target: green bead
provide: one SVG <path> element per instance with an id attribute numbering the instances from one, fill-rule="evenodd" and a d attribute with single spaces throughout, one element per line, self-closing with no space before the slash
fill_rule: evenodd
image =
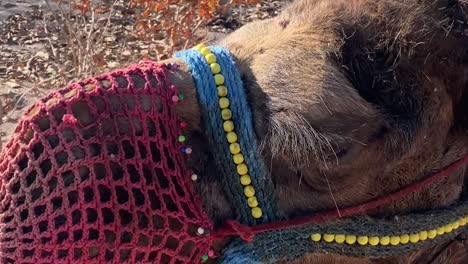
<path id="1" fill-rule="evenodd" d="M 179 94 L 179 100 L 184 100 L 184 98 L 185 98 L 183 94 Z"/>
<path id="2" fill-rule="evenodd" d="M 186 141 L 186 137 L 182 135 L 181 136 L 180 135 L 178 139 L 179 141 L 180 142 L 185 142 Z"/>
<path id="3" fill-rule="evenodd" d="M 207 261 L 209 257 L 207 257 L 209 256 L 205 254 L 203 255 L 202 256 L 202 261 Z"/>

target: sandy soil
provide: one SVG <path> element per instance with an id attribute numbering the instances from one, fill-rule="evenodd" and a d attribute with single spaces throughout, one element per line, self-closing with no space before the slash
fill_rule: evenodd
<path id="1" fill-rule="evenodd" d="M 95 72 L 79 71 L 73 65 L 73 56 L 76 50 L 69 46 L 68 36 L 64 27 L 53 0 L 0 0 L 0 151 L 2 145 L 6 143 L 23 111 L 36 100 L 72 81 L 76 81 L 83 78 L 87 75 L 94 75 L 144 59 L 158 59 L 158 55 L 154 53 L 155 45 L 163 45 L 164 40 L 155 40 L 151 42 L 140 41 L 131 34 L 134 24 L 124 12 L 124 8 L 116 8 L 116 13 L 111 17 L 109 29 L 103 32 L 102 41 L 97 48 L 102 55 L 104 60 Z M 249 21 L 268 18 L 276 15 L 288 0 L 262 0 L 258 5 L 236 7 L 232 9 L 229 16 L 218 16 L 214 18 L 201 30 L 202 34 L 207 34 L 210 39 L 217 38 L 238 28 Z M 105 18 L 97 18 L 97 26 L 101 27 L 105 23 Z M 108 0 L 93 0 L 97 1 L 110 1 Z"/>

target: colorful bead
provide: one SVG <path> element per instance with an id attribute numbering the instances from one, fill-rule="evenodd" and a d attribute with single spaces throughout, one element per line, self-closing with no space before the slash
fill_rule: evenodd
<path id="1" fill-rule="evenodd" d="M 242 176 L 242 175 L 246 175 L 248 173 L 248 169 L 246 164 L 242 163 L 238 165 L 237 166 L 237 170 L 238 174 Z"/>
<path id="2" fill-rule="evenodd" d="M 185 98 L 186 97 L 182 94 L 179 94 L 178 99 L 180 100 L 184 100 Z"/>
<path id="3" fill-rule="evenodd" d="M 391 236 L 390 239 L 390 244 L 396 246 L 394 245 L 398 245 L 400 242 L 400 236 Z"/>
<path id="4" fill-rule="evenodd" d="M 249 185 L 244 188 L 244 192 L 245 196 L 249 198 L 254 196 L 255 194 L 255 190 L 252 185 Z"/>
<path id="5" fill-rule="evenodd" d="M 225 109 L 229 107 L 230 103 L 228 98 L 226 97 L 221 97 L 219 100 L 219 105 L 221 109 Z"/>
<path id="6" fill-rule="evenodd" d="M 320 241 L 322 236 L 321 235 L 321 234 L 316 233 L 318 234 L 313 234 L 310 236 L 311 240 L 315 242 L 319 242 Z"/>
<path id="7" fill-rule="evenodd" d="M 450 224 L 446 224 L 448 225 L 443 226 L 444 230 L 444 233 L 448 233 L 452 232 L 453 228 L 452 230 L 452 225 Z"/>
<path id="8" fill-rule="evenodd" d="M 427 239 L 428 237 L 428 232 L 426 231 L 420 231 L 419 233 L 419 237 L 421 241 L 423 241 Z"/>
<path id="9" fill-rule="evenodd" d="M 375 246 L 379 244 L 379 237 L 375 236 L 371 236 L 370 238 L 369 236 L 368 242 L 370 245 Z"/>
<path id="10" fill-rule="evenodd" d="M 188 147 L 186 148 L 185 149 L 185 153 L 187 154 L 191 154 L 192 152 L 192 148 Z"/>
<path id="11" fill-rule="evenodd" d="M 439 227 L 435 230 L 437 230 L 437 235 L 443 235 L 445 232 L 443 227 Z"/>
<path id="12" fill-rule="evenodd" d="M 225 120 L 230 120 L 232 118 L 232 114 L 231 110 L 227 109 L 223 109 L 221 112 L 222 119 Z"/>
<path id="13" fill-rule="evenodd" d="M 343 234 L 336 234 L 335 237 L 335 239 L 334 239 L 336 243 L 340 244 L 344 242 L 345 240 L 345 235 Z"/>
<path id="14" fill-rule="evenodd" d="M 382 238 L 381 236 L 379 242 L 380 244 L 385 246 L 389 244 L 391 239 L 390 238 L 389 236 L 383 236 Z"/>
<path id="15" fill-rule="evenodd" d="M 428 236 L 426 236 L 430 239 L 432 239 L 435 238 L 437 235 L 437 231 L 433 229 L 434 230 L 429 230 L 428 232 Z"/>
<path id="16" fill-rule="evenodd" d="M 336 235 L 330 234 L 324 234 L 323 237 L 324 241 L 328 242 L 332 242 L 334 240 L 335 236 Z"/>
<path id="17" fill-rule="evenodd" d="M 205 254 L 203 254 L 202 257 L 202 261 L 205 262 L 209 259 L 209 256 Z"/>
<path id="18" fill-rule="evenodd" d="M 185 122 L 181 122 L 180 125 L 181 128 L 185 128 L 187 125 L 187 123 Z"/>
<path id="19" fill-rule="evenodd" d="M 369 240 L 368 236 L 358 236 L 357 238 L 357 242 L 361 245 L 365 245 L 367 244 Z"/>
<path id="20" fill-rule="evenodd" d="M 229 132 L 226 136 L 229 143 L 233 143 L 237 142 L 237 140 L 238 138 L 236 133 L 234 132 Z"/>
<path id="21" fill-rule="evenodd" d="M 198 44 L 198 45 L 194 47 L 194 49 L 200 51 L 204 48 L 206 47 L 206 45 L 202 43 Z"/>
<path id="22" fill-rule="evenodd" d="M 229 121 L 225 121 L 223 124 L 223 127 L 225 132 L 232 132 L 234 129 L 234 124 L 233 122 L 228 120 Z"/>
<path id="23" fill-rule="evenodd" d="M 258 207 L 258 201 L 256 197 L 254 196 L 249 198 L 248 199 L 248 206 L 252 208 L 257 207 Z"/>
<path id="24" fill-rule="evenodd" d="M 219 97 L 223 97 L 227 96 L 228 92 L 227 87 L 223 86 L 219 86 L 217 87 L 218 95 Z"/>
<path id="25" fill-rule="evenodd" d="M 199 51 L 201 52 L 203 56 L 205 56 L 211 53 L 211 52 L 210 48 L 206 47 L 204 47 Z"/>
<path id="26" fill-rule="evenodd" d="M 251 179 L 249 175 L 242 175 L 240 178 L 241 184 L 244 186 L 250 185 L 251 183 Z"/>
<path id="27" fill-rule="evenodd" d="M 197 181 L 198 177 L 198 175 L 196 174 L 192 174 L 191 177 L 192 182 L 193 181 Z"/>
<path id="28" fill-rule="evenodd" d="M 211 63 L 210 66 L 211 71 L 213 74 L 217 74 L 220 73 L 221 69 L 220 65 L 217 63 Z"/>
<path id="29" fill-rule="evenodd" d="M 205 230 L 201 227 L 200 226 L 197 230 L 197 233 L 201 235 L 205 233 Z"/>
<path id="30" fill-rule="evenodd" d="M 261 208 L 257 207 L 253 207 L 255 208 L 252 208 L 252 216 L 256 219 L 261 218 L 262 216 L 262 212 Z"/>
<path id="31" fill-rule="evenodd" d="M 465 218 L 460 218 L 462 219 L 458 220 L 460 226 L 462 226 L 466 225 L 467 222 Z"/>
<path id="32" fill-rule="evenodd" d="M 215 255 L 214 251 L 212 250 L 211 249 L 208 253 L 209 258 L 210 257 L 214 257 Z"/>
<path id="33" fill-rule="evenodd" d="M 217 60 L 215 55 L 211 53 L 209 55 L 208 53 L 205 57 L 206 60 L 208 64 L 211 64 L 216 63 Z"/>
<path id="34" fill-rule="evenodd" d="M 357 239 L 358 238 L 354 235 L 346 235 L 346 240 L 345 238 L 346 243 L 351 245 L 355 243 Z"/>
<path id="35" fill-rule="evenodd" d="M 185 142 L 186 141 L 186 137 L 182 135 L 178 137 L 178 141 L 181 142 Z"/>
<path id="36" fill-rule="evenodd" d="M 234 143 L 230 144 L 230 150 L 231 154 L 236 154 L 240 153 L 240 145 L 237 143 Z"/>
<path id="37" fill-rule="evenodd" d="M 177 95 L 173 95 L 175 96 L 171 96 L 173 97 L 171 98 L 173 102 L 178 102 L 179 101 L 179 97 Z"/>
<path id="38" fill-rule="evenodd" d="M 420 239 L 419 234 L 415 233 L 409 235 L 409 239 L 411 243 L 415 243 L 419 242 Z"/>
<path id="39" fill-rule="evenodd" d="M 225 79 L 223 75 L 221 74 L 216 74 L 215 76 L 214 74 L 215 84 L 218 85 L 223 85 L 225 81 Z"/>
<path id="40" fill-rule="evenodd" d="M 400 237 L 400 243 L 403 244 L 407 244 L 409 241 L 409 235 L 407 234 L 401 234 Z"/>
<path id="41" fill-rule="evenodd" d="M 244 162 L 244 157 L 243 155 L 239 153 L 240 154 L 235 154 L 233 157 L 233 159 L 234 163 L 239 165 L 240 164 Z"/>

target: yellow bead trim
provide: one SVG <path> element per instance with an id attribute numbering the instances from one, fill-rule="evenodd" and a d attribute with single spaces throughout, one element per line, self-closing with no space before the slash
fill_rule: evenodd
<path id="1" fill-rule="evenodd" d="M 221 66 L 217 62 L 216 55 L 212 53 L 209 47 L 202 43 L 194 47 L 193 49 L 199 51 L 204 56 L 205 60 L 209 66 L 217 87 L 217 93 L 219 97 L 219 106 L 221 110 L 221 117 L 223 121 L 223 128 L 226 133 L 226 138 L 229 144 L 229 150 L 232 155 L 232 159 L 236 167 L 237 172 L 240 177 L 240 182 L 244 189 L 244 193 L 247 199 L 248 206 L 251 207 L 251 213 L 253 217 L 257 219 L 262 217 L 262 210 L 259 206 L 257 198 L 255 195 L 255 190 L 252 184 L 251 178 L 248 174 L 249 170 L 247 165 L 244 163 L 245 159 L 242 153 L 240 145 L 237 141 L 238 137 L 235 131 L 235 126 L 232 120 L 233 114 L 229 108 L 230 106 L 230 100 L 226 97 L 228 94 L 228 89 L 225 85 L 225 77 L 223 76 Z M 336 240 L 334 234 L 335 243 L 343 243 L 346 239 L 346 235 L 336 235 Z"/>
<path id="2" fill-rule="evenodd" d="M 428 239 L 433 239 L 438 236 L 452 232 L 464 226 L 468 223 L 468 216 L 465 216 L 457 220 L 434 229 L 428 230 L 423 230 L 416 233 L 407 233 L 388 236 L 368 236 L 349 234 L 321 234 L 319 233 L 311 234 L 310 239 L 315 242 L 323 241 L 329 243 L 336 243 L 340 244 L 344 242 L 347 244 L 352 245 L 356 243 L 363 246 L 367 245 L 374 246 L 380 245 L 383 246 L 392 246 L 403 245 L 409 243 L 415 244 Z"/>

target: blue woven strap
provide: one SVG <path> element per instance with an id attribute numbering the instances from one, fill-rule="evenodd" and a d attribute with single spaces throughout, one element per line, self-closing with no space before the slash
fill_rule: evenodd
<path id="1" fill-rule="evenodd" d="M 221 73 L 225 78 L 225 85 L 228 89 L 228 97 L 233 115 L 232 119 L 245 160 L 255 190 L 259 205 L 263 212 L 262 218 L 258 219 L 253 218 L 244 193 L 237 170 L 236 164 L 233 162 L 223 125 L 217 90 L 211 69 L 200 52 L 193 50 L 178 51 L 174 56 L 184 60 L 190 67 L 197 90 L 198 100 L 201 107 L 207 137 L 210 142 L 210 147 L 215 159 L 216 165 L 221 171 L 225 191 L 233 206 L 237 210 L 238 220 L 242 223 L 251 225 L 283 219 L 278 209 L 271 180 L 263 162 L 263 159 L 259 152 L 254 128 L 252 115 L 236 64 L 231 55 L 224 47 L 210 47 L 222 69 Z"/>

